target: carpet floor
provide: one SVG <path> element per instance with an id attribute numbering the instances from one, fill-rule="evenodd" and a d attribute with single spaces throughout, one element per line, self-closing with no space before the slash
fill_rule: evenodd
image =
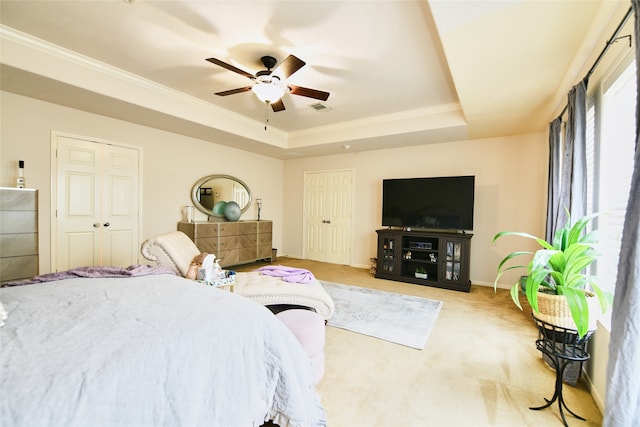
<path id="1" fill-rule="evenodd" d="M 522 312 L 513 305 L 508 290 L 499 290 L 496 294 L 491 287 L 472 285 L 471 292 L 465 293 L 374 278 L 366 269 L 291 258 L 278 257 L 277 264 L 310 269 L 321 280 L 416 296 L 443 301 L 443 305 L 425 348 L 421 351 L 337 328 L 326 328 L 325 375 L 317 387 L 331 427 L 390 426 L 416 427 L 423 426 L 443 427 L 524 426 L 563 426 L 556 406 L 540 411 L 530 411 L 529 407 L 545 404 L 544 399 L 553 396 L 555 373 L 546 367 L 535 347 L 537 332 L 529 312 Z M 564 397 L 569 408 L 588 420 L 580 421 L 568 415 L 569 426 L 593 427 L 602 426 L 602 416 L 587 388 L 585 380 L 581 379 L 575 387 L 564 387 Z M 236 268 L 240 271 L 249 271 L 265 264 L 255 264 Z"/>

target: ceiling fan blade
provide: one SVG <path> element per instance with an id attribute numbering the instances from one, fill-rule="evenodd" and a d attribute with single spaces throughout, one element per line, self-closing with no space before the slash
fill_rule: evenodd
<path id="1" fill-rule="evenodd" d="M 325 101 L 326 101 L 331 93 L 318 90 L 303 87 L 289 84 L 290 91 L 289 93 Z"/>
<path id="2" fill-rule="evenodd" d="M 270 104 L 274 112 L 277 112 L 285 110 L 285 107 L 281 97 L 278 101 L 272 102 Z"/>
<path id="3" fill-rule="evenodd" d="M 286 79 L 297 71 L 305 65 L 306 63 L 300 59 L 293 55 L 289 55 L 285 60 L 283 60 L 273 72 L 272 74 L 281 77 L 282 79 Z"/>
<path id="4" fill-rule="evenodd" d="M 248 86 L 246 87 L 238 88 L 220 92 L 215 93 L 215 95 L 224 96 L 226 96 L 249 91 L 252 89 L 252 86 Z"/>
<path id="5" fill-rule="evenodd" d="M 215 58 L 207 58 L 206 60 L 221 67 L 239 74 L 252 79 L 254 78 L 254 75 L 247 72 L 232 65 L 222 61 Z"/>

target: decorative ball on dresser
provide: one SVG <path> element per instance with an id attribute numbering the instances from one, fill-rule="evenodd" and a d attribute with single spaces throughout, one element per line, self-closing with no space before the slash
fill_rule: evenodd
<path id="1" fill-rule="evenodd" d="M 225 204 L 224 209 L 224 217 L 229 221 L 238 221 L 241 215 L 241 209 L 239 205 L 234 201 L 230 201 Z"/>

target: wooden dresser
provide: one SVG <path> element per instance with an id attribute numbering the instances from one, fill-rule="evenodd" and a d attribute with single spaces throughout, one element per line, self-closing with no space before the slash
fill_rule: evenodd
<path id="1" fill-rule="evenodd" d="M 4 282 L 25 279 L 38 275 L 39 268 L 38 249 L 38 191 L 34 189 L 0 188 L 0 284 Z"/>
<path id="2" fill-rule="evenodd" d="M 272 254 L 272 221 L 262 221 L 212 222 L 178 222 L 178 230 L 183 232 L 193 240 L 200 251 L 212 254 L 221 259 L 220 265 L 224 267 L 253 262 L 258 260 L 267 259 L 271 260 Z"/>

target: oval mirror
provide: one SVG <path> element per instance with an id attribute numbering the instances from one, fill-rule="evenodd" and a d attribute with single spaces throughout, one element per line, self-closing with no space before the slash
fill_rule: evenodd
<path id="1" fill-rule="evenodd" d="M 191 195 L 192 202 L 198 210 L 209 216 L 224 218 L 222 213 L 214 209 L 217 203 L 224 202 L 235 201 L 241 207 L 241 213 L 243 213 L 251 206 L 252 196 L 249 187 L 241 180 L 232 176 L 226 175 L 209 175 L 197 181 L 193 187 Z"/>

